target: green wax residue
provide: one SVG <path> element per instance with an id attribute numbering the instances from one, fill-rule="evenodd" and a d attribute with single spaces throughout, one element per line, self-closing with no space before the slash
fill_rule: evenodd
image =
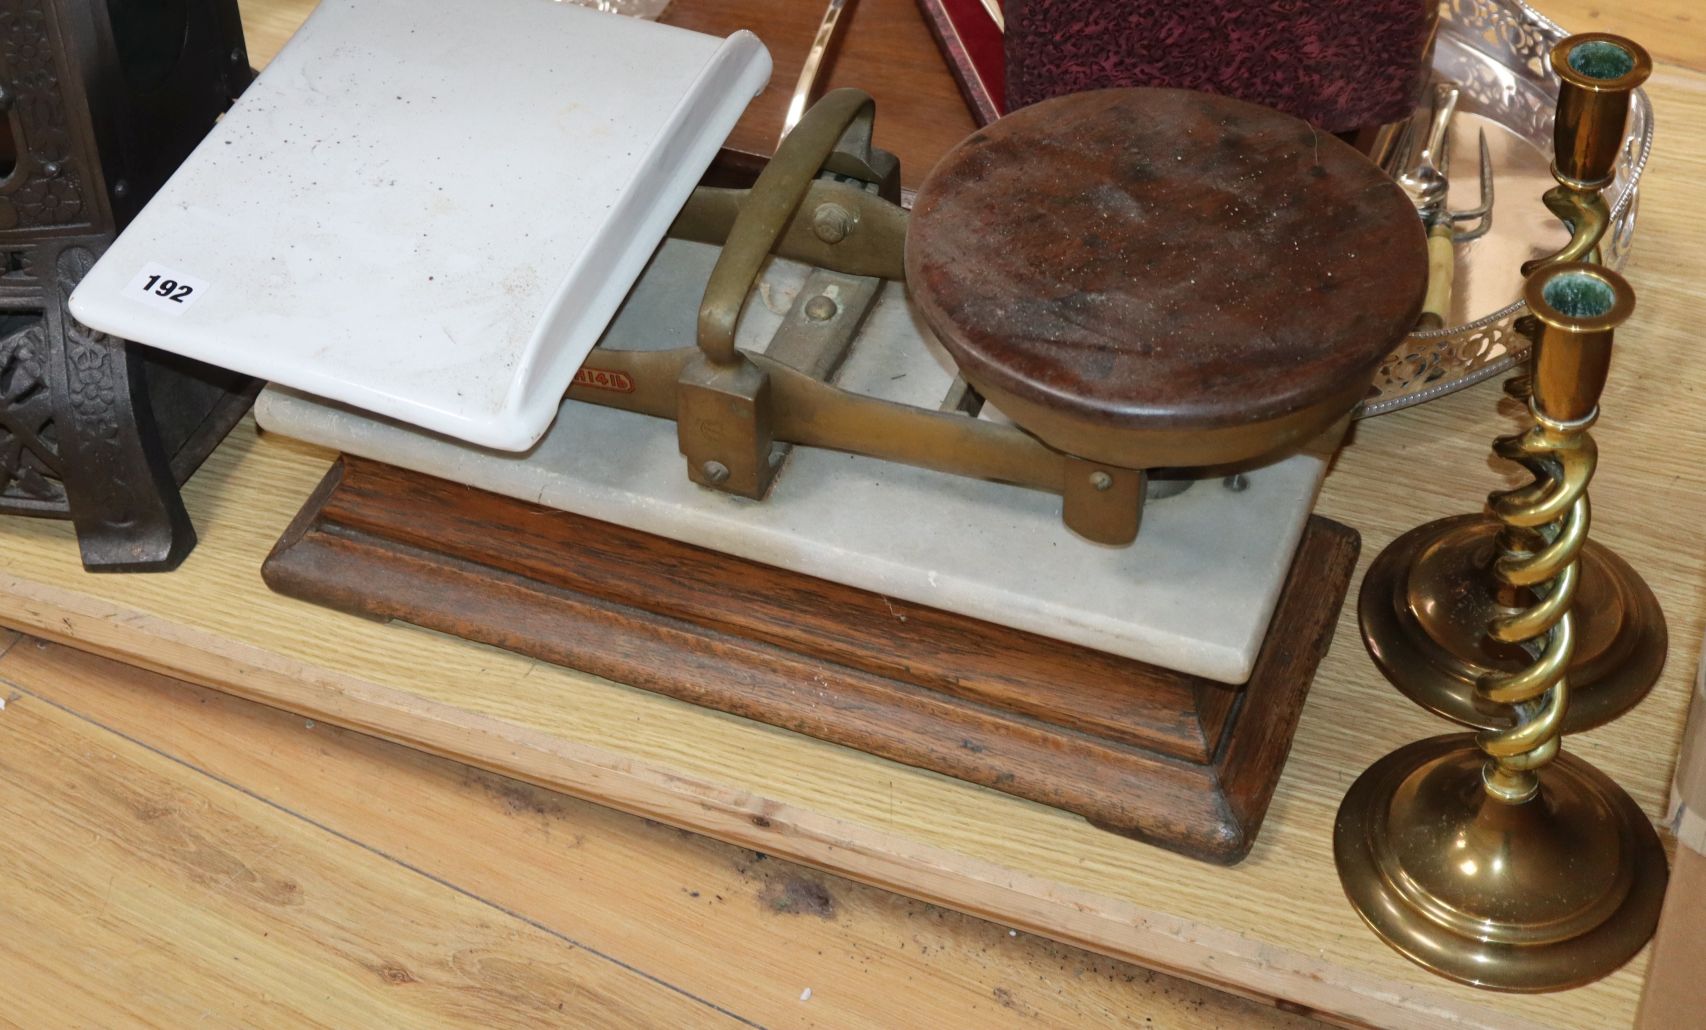
<path id="1" fill-rule="evenodd" d="M 1634 67 L 1635 62 L 1632 54 L 1621 46 L 1605 41 L 1589 41 L 1573 47 L 1569 52 L 1567 60 L 1572 68 L 1583 75 L 1600 80 L 1614 80 L 1628 74 Z"/>
<path id="2" fill-rule="evenodd" d="M 1545 284 L 1541 294 L 1546 304 L 1565 316 L 1573 318 L 1588 318 L 1600 316 L 1611 310 L 1615 301 L 1613 290 L 1604 280 L 1591 274 L 1578 272 L 1560 275 Z"/>

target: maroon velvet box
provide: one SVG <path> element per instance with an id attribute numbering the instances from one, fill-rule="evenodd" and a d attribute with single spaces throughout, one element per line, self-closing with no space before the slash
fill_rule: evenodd
<path id="1" fill-rule="evenodd" d="M 1004 112 L 1060 94 L 1115 86 L 1158 86 L 1197 89 L 1265 104 L 1309 120 L 1325 131 L 1348 131 L 1405 118 L 1414 110 L 1427 76 L 1439 7 L 1433 0 L 1065 0 L 1005 0 L 1004 53 L 996 54 L 991 43 L 1001 35 L 979 0 L 920 0 L 975 114 L 985 123 Z"/>

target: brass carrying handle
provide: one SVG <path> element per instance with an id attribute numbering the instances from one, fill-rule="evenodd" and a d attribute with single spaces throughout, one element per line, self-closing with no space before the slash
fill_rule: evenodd
<path id="1" fill-rule="evenodd" d="M 709 279 L 699 311 L 697 326 L 697 344 L 713 365 L 728 367 L 741 361 L 735 346 L 735 330 L 764 262 L 788 226 L 816 175 L 852 125 L 863 120 L 862 132 L 867 138 L 874 115 L 874 100 L 861 89 L 843 88 L 831 91 L 818 101 L 781 143 L 777 151 L 756 180 L 734 224 Z"/>

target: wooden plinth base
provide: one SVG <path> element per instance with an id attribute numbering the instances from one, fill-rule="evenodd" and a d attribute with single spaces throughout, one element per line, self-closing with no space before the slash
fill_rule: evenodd
<path id="1" fill-rule="evenodd" d="M 1310 679 L 1331 638 L 1360 543 L 1354 530 L 1322 518 L 1311 518 L 1250 682 L 1237 688 L 1086 649 L 348 456 L 332 469 L 262 566 L 266 583 L 281 593 L 369 617 L 404 620 L 798 732 L 1076 813 L 1107 829 L 1208 861 L 1234 863 L 1250 849 L 1283 766 Z"/>

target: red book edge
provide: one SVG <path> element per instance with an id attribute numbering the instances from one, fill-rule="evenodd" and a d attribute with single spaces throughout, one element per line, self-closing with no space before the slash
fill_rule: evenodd
<path id="1" fill-rule="evenodd" d="M 976 121 L 981 127 L 1002 116 L 1004 109 L 1005 62 L 1003 33 L 979 0 L 919 0 L 919 6 Z"/>

